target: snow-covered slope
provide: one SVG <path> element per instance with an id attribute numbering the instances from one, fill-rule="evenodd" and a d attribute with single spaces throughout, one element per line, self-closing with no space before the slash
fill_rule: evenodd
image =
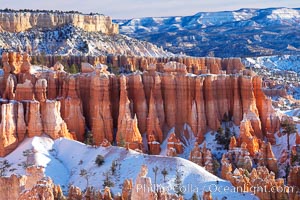
<path id="1" fill-rule="evenodd" d="M 255 57 L 251 57 L 243 59 L 243 61 L 247 64 L 245 65 L 250 65 L 256 67 L 258 67 L 262 66 L 271 69 L 275 70 L 276 69 L 278 70 L 293 71 L 299 74 L 300 74 L 300 55 L 279 55 L 275 56 L 267 56 Z"/>
<path id="2" fill-rule="evenodd" d="M 300 100 L 300 87 L 299 83 L 300 77 L 300 55 L 276 55 L 272 56 L 251 57 L 243 58 L 242 61 L 247 67 L 252 67 L 253 70 L 261 76 L 263 76 L 265 80 L 269 79 L 276 80 L 277 86 L 271 87 L 274 89 L 286 89 L 288 95 L 292 95 L 296 99 Z"/>
<path id="3" fill-rule="evenodd" d="M 111 54 L 119 55 L 120 54 L 124 55 L 141 56 L 163 57 L 172 55 L 172 54 L 162 49 L 162 48 L 145 41 L 140 41 L 121 34 L 107 35 L 100 32 L 87 32 L 80 28 L 70 25 L 66 25 L 52 30 L 34 29 L 28 31 L 16 33 L 5 32 L 0 32 L 0 53 L 4 50 L 12 50 L 17 51 L 19 50 L 28 51 L 33 54 L 37 54 L 44 53 L 53 55 L 84 55 L 95 56 Z"/>
<path id="4" fill-rule="evenodd" d="M 174 53 L 178 53 L 183 52 L 189 55 L 196 56 L 207 56 L 230 57 L 234 56 L 238 57 L 281 54 L 292 53 L 299 53 L 300 47 L 300 37 L 299 32 L 300 28 L 299 24 L 300 20 L 300 9 L 282 8 L 269 8 L 267 9 L 242 9 L 235 11 L 213 12 L 201 12 L 191 16 L 177 17 L 153 17 L 125 20 L 115 20 L 120 26 L 120 32 L 136 38 L 145 40 L 160 45 Z"/>
<path id="5" fill-rule="evenodd" d="M 86 188 L 87 183 L 85 179 L 79 175 L 81 169 L 85 169 L 90 173 L 89 184 L 99 189 L 103 188 L 104 173 L 109 171 L 113 161 L 116 161 L 122 165 L 117 166 L 116 174 L 110 178 L 116 185 L 111 188 L 114 194 L 121 192 L 122 183 L 126 179 L 131 179 L 135 180 L 140 170 L 141 164 L 147 164 L 149 171 L 148 175 L 154 182 L 154 174 L 152 169 L 157 166 L 161 170 L 165 167 L 169 173 L 166 178 L 166 183 L 163 179 L 163 176 L 159 173 L 157 177 L 157 183 L 165 187 L 173 188 L 176 171 L 177 168 L 182 174 L 183 185 L 187 187 L 185 194 L 185 198 L 190 198 L 197 188 L 199 194 L 202 194 L 203 190 L 210 190 L 214 191 L 216 186 L 220 187 L 222 192 L 213 192 L 213 197 L 220 199 L 226 196 L 229 199 L 257 199 L 254 195 L 248 193 L 244 194 L 227 191 L 223 191 L 225 185 L 232 189 L 232 185 L 227 181 L 222 180 L 215 176 L 209 173 L 203 168 L 187 160 L 180 158 L 176 158 L 161 156 L 150 156 L 122 148 L 113 146 L 108 148 L 87 146 L 79 142 L 66 139 L 58 139 L 54 141 L 46 136 L 27 139 L 13 152 L 4 158 L 14 165 L 10 168 L 16 168 L 15 172 L 10 172 L 6 175 L 13 173 L 24 174 L 24 168 L 18 165 L 26 160 L 22 152 L 29 149 L 33 150 L 33 163 L 37 165 L 44 166 L 46 175 L 51 177 L 57 185 L 59 183 L 66 192 L 68 184 L 72 184 L 78 186 L 82 189 Z M 96 155 L 103 155 L 105 161 L 103 165 L 99 167 L 95 163 Z M 171 188 L 170 192 L 173 192 Z"/>

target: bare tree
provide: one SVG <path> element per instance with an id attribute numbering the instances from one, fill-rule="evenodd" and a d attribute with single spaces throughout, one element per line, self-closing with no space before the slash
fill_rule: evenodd
<path id="1" fill-rule="evenodd" d="M 80 172 L 80 174 L 79 175 L 84 178 L 86 179 L 87 184 L 86 188 L 90 187 L 89 186 L 89 180 L 90 176 L 92 176 L 96 174 L 94 173 L 89 172 L 85 169 L 81 169 Z"/>
<path id="2" fill-rule="evenodd" d="M 156 186 L 157 182 L 156 183 L 158 170 L 159 169 L 157 166 L 152 169 L 154 173 L 155 177 L 154 178 L 154 183 Z"/>

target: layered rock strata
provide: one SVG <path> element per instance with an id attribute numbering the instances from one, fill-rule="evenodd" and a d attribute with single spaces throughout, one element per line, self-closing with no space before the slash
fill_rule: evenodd
<path id="1" fill-rule="evenodd" d="M 0 78 L 1 87 L 0 94 L 3 99 L 1 125 L 8 138 L 1 142 L 3 155 L 7 154 L 10 150 L 4 149 L 13 149 L 24 137 L 25 129 L 30 137 L 44 133 L 53 138 L 63 137 L 76 138 L 82 142 L 85 138 L 86 128 L 91 130 L 95 144 L 99 145 L 104 142 L 114 143 L 134 149 L 148 150 L 151 154 L 159 154 L 161 144 L 167 138 L 167 134 L 171 128 L 176 128 L 172 137 L 179 145 L 184 133 L 183 127 L 188 124 L 196 137 L 199 143 L 203 142 L 204 136 L 207 130 L 217 130 L 222 122 L 232 120 L 235 124 L 241 126 L 241 137 L 238 142 L 246 142 L 251 155 L 257 150 L 256 146 L 251 144 L 256 138 L 261 139 L 267 136 L 271 139 L 273 134 L 278 130 L 280 119 L 273 108 L 269 99 L 265 97 L 261 89 L 261 81 L 260 77 L 237 74 L 232 75 L 218 74 L 205 74 L 199 75 L 188 73 L 191 68 L 182 63 L 192 64 L 188 59 L 181 59 L 177 62 L 170 62 L 159 67 L 163 73 L 157 71 L 157 65 L 144 66 L 147 71 L 126 75 L 117 76 L 108 72 L 105 65 L 92 66 L 82 73 L 71 75 L 63 71 L 63 66 L 58 63 L 50 70 L 33 72 L 28 55 L 24 53 L 22 62 L 9 62 L 9 55 L 3 53 L 4 73 Z M 194 63 L 207 64 L 216 71 L 223 68 L 222 60 L 213 60 L 205 59 Z M 16 100 L 24 106 L 12 106 L 17 112 L 5 109 L 11 104 L 17 105 L 15 101 L 9 104 L 8 100 Z M 142 145 L 142 134 L 146 134 L 148 147 Z M 175 155 L 182 152 L 182 147 L 174 147 L 176 151 L 170 154 Z M 13 74 L 11 69 L 20 67 L 17 74 Z M 4 124 L 11 123 L 10 127 Z M 232 66 L 226 63 L 226 67 Z M 144 60 L 143 64 L 149 63 Z M 12 117 L 7 113 L 11 113 Z"/>
<path id="2" fill-rule="evenodd" d="M 30 12 L 12 11 L 9 12 L 1 10 L 0 13 L 0 19 L 1 29 L 5 31 L 12 32 L 22 32 L 32 28 L 53 29 L 67 24 L 71 24 L 75 26 L 83 29 L 86 31 L 99 31 L 106 34 L 118 34 L 119 30 L 118 25 L 113 23 L 111 18 L 107 16 L 96 14 L 89 15 L 85 14 L 75 13 L 69 13 L 38 11 L 39 12 L 29 11 Z"/>

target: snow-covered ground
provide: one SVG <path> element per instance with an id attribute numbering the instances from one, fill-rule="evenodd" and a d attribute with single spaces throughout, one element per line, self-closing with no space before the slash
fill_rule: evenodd
<path id="1" fill-rule="evenodd" d="M 275 55 L 271 56 L 251 57 L 243 58 L 242 60 L 246 67 L 251 67 L 258 75 L 262 76 L 265 80 L 269 80 L 276 81 L 277 83 L 273 89 L 280 89 L 285 88 L 288 95 L 292 95 L 295 99 L 300 100 L 300 86 L 299 82 L 300 78 L 300 55 Z M 275 97 L 275 99 L 277 98 L 279 97 Z"/>
<path id="2" fill-rule="evenodd" d="M 131 179 L 135 180 L 140 170 L 142 164 L 148 165 L 148 176 L 152 178 L 152 184 L 154 181 L 154 174 L 152 169 L 157 166 L 161 172 L 162 168 L 166 168 L 168 172 L 165 183 L 160 171 L 157 176 L 157 184 L 161 184 L 164 187 L 173 188 L 174 184 L 175 176 L 177 168 L 182 174 L 183 186 L 186 187 L 185 198 L 190 198 L 195 191 L 202 195 L 203 190 L 212 190 L 214 198 L 222 199 L 225 195 L 228 199 L 258 199 L 250 193 L 245 194 L 233 192 L 233 188 L 230 182 L 221 179 L 211 174 L 201 167 L 185 159 L 176 157 L 154 156 L 147 155 L 123 148 L 113 146 L 106 148 L 88 146 L 79 142 L 62 138 L 54 141 L 46 136 L 25 139 L 16 150 L 1 160 L 6 159 L 12 164 L 11 169 L 15 168 L 15 172 L 9 172 L 5 175 L 10 175 L 11 173 L 24 174 L 24 168 L 19 164 L 27 160 L 23 155 L 24 151 L 29 149 L 33 150 L 34 164 L 45 167 L 45 174 L 53 179 L 56 184 L 60 184 L 66 193 L 69 183 L 84 189 L 88 186 L 86 180 L 79 175 L 81 169 L 87 170 L 89 174 L 89 184 L 99 189 L 103 188 L 104 173 L 109 172 L 113 161 L 116 161 L 121 164 L 117 167 L 115 175 L 110 178 L 116 184 L 111 189 L 114 194 L 121 192 L 121 187 L 125 179 Z M 104 164 L 98 167 L 94 162 L 98 154 L 104 156 Z M 219 187 L 221 192 L 216 192 L 216 187 Z M 227 187 L 232 189 L 228 191 L 223 190 Z M 169 191 L 173 193 L 172 189 Z"/>
<path id="3" fill-rule="evenodd" d="M 274 55 L 276 56 L 271 56 L 253 57 L 245 58 L 244 60 L 246 61 L 246 65 L 249 64 L 252 66 L 257 67 L 263 66 L 273 70 L 277 69 L 278 70 L 293 71 L 299 74 L 300 72 L 300 55 Z"/>

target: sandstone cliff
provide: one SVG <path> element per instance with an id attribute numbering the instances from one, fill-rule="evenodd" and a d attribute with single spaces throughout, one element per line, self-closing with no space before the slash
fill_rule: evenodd
<path id="1" fill-rule="evenodd" d="M 32 28 L 53 29 L 60 26 L 67 24 L 71 24 L 75 26 L 83 29 L 87 31 L 99 31 L 106 34 L 118 34 L 119 30 L 118 25 L 113 23 L 111 18 L 107 16 L 96 14 L 89 15 L 85 14 L 75 13 L 70 13 L 43 11 L 31 11 L 27 12 L 15 11 L 5 11 L 1 10 L 0 13 L 0 19 L 1 29 L 5 31 L 14 32 L 20 32 L 25 31 Z"/>

